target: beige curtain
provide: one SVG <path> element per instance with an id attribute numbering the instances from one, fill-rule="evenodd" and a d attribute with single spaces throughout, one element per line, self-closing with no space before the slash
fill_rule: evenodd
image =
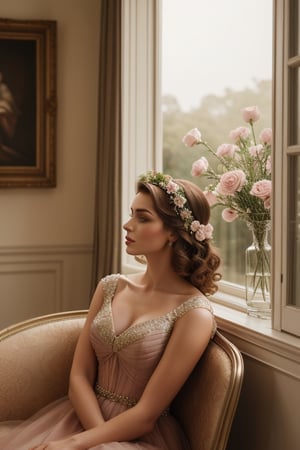
<path id="1" fill-rule="evenodd" d="M 95 218 L 94 229 L 93 260 L 91 290 L 93 292 L 100 278 L 110 273 L 120 272 L 121 262 L 121 132 L 121 6 L 122 0 L 101 0 L 100 37 L 99 74 L 99 104 L 97 160 Z"/>

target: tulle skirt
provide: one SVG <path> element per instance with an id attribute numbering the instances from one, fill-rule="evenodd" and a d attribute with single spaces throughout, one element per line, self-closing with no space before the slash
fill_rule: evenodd
<path id="1" fill-rule="evenodd" d="M 0 450 L 27 450 L 34 446 L 54 440 L 58 440 L 76 433 L 84 431 L 68 398 L 64 397 L 48 405 L 27 420 L 18 422 L 14 421 L 0 423 Z M 112 442 L 98 445 L 88 450 L 188 450 L 189 448 L 185 437 L 176 421 L 171 415 L 167 415 L 160 418 L 152 432 L 137 440 L 128 442 Z M 101 410 L 103 411 L 106 418 L 114 416 L 122 411 L 124 407 L 106 400 L 101 405 Z"/>

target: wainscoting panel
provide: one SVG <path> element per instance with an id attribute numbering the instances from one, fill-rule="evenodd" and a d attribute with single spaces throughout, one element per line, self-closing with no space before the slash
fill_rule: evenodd
<path id="1" fill-rule="evenodd" d="M 90 289 L 92 254 L 92 248 L 88 246 L 58 246 L 54 247 L 13 247 L 0 249 L 0 329 L 21 321 L 49 313 L 88 308 L 90 300 Z"/>

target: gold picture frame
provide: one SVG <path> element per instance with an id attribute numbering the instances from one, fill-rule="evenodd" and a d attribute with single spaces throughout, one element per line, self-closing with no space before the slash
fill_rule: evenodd
<path id="1" fill-rule="evenodd" d="M 0 174 L 0 187 L 10 188 L 39 187 L 56 187 L 56 111 L 57 107 L 56 88 L 56 21 L 39 20 L 25 21 L 6 19 L 0 19 Z"/>

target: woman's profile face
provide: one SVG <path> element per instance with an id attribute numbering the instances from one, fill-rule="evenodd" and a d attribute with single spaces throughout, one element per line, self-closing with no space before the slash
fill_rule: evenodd
<path id="1" fill-rule="evenodd" d="M 127 253 L 133 255 L 147 255 L 162 251 L 166 248 L 171 236 L 171 232 L 166 229 L 163 222 L 155 210 L 152 198 L 149 194 L 143 192 L 139 192 L 134 199 L 131 206 L 131 216 L 127 223 L 125 223 L 123 227 L 126 232 L 125 240 Z"/>

